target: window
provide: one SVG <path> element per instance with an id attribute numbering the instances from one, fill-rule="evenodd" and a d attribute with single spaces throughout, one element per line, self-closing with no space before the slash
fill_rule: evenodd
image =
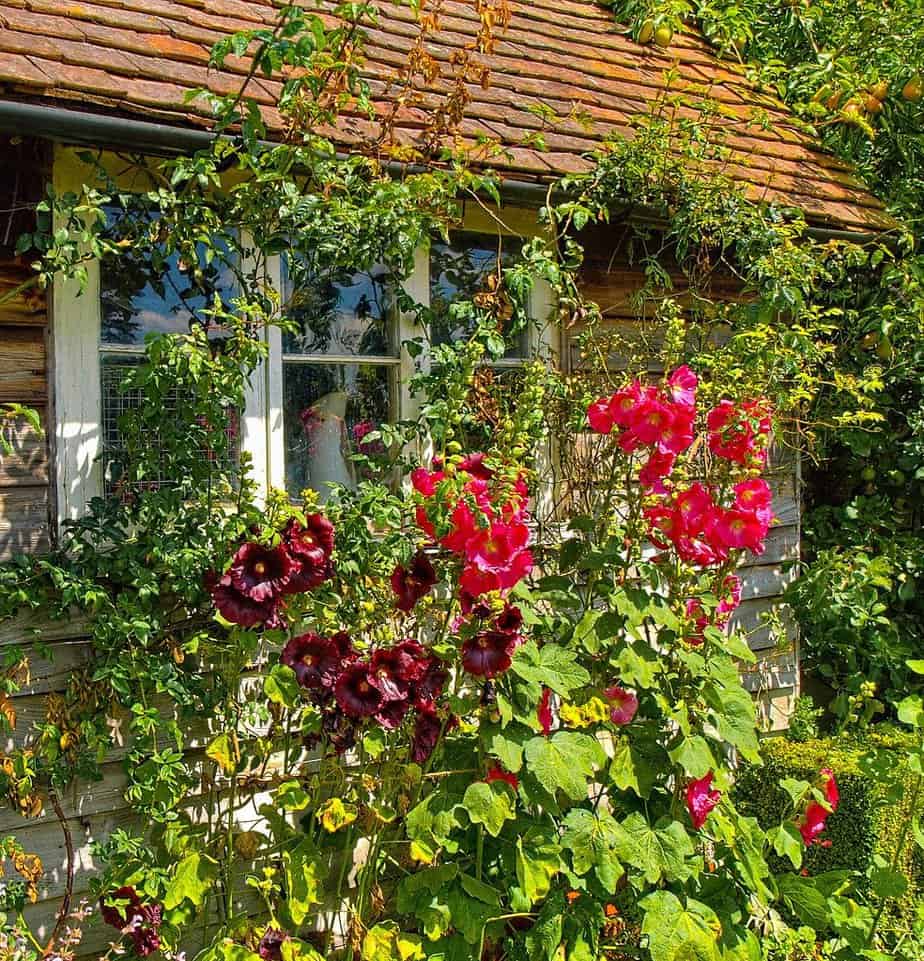
<path id="1" fill-rule="evenodd" d="M 281 266 L 284 313 L 297 324 L 296 332 L 285 331 L 282 338 L 282 359 L 286 489 L 296 498 L 305 488 L 313 488 L 324 500 L 334 483 L 354 487 L 358 478 L 353 456 L 358 453 L 373 456 L 382 452 L 380 441 L 363 439 L 397 416 L 397 381 L 401 362 L 394 280 L 380 267 L 363 273 L 316 274 L 283 258 Z"/>

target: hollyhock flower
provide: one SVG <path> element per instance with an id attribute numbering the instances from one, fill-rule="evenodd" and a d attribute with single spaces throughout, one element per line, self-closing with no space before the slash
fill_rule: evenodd
<path id="1" fill-rule="evenodd" d="M 695 408 L 696 392 L 698 384 L 697 375 L 686 365 L 682 365 L 673 372 L 668 381 L 668 395 L 675 404 L 687 408 Z"/>
<path id="2" fill-rule="evenodd" d="M 411 759 L 418 764 L 423 764 L 428 761 L 438 741 L 444 726 L 432 705 L 427 705 L 418 709 L 417 717 L 413 732 L 411 744 Z M 445 725 L 447 730 L 455 724 L 454 718 L 450 717 Z"/>
<path id="3" fill-rule="evenodd" d="M 494 470 L 488 467 L 484 463 L 486 456 L 483 452 L 477 452 L 468 455 L 458 464 L 458 470 L 467 473 L 477 479 L 484 481 L 490 481 L 495 474 Z"/>
<path id="4" fill-rule="evenodd" d="M 629 426 L 636 408 L 642 400 L 642 388 L 639 381 L 635 381 L 630 385 L 620 389 L 609 398 L 609 409 L 613 422 L 622 427 Z"/>
<path id="5" fill-rule="evenodd" d="M 434 701 L 442 693 L 449 676 L 449 672 L 438 658 L 430 656 L 422 662 L 422 672 L 413 689 L 414 700 L 418 708 L 423 704 Z"/>
<path id="6" fill-rule="evenodd" d="M 810 801 L 802 818 L 798 823 L 798 828 L 807 847 L 819 842 L 819 835 L 826 829 L 826 820 L 830 812 L 823 806 L 815 801 Z"/>
<path id="7" fill-rule="evenodd" d="M 437 486 L 445 477 L 444 471 L 439 470 L 429 471 L 420 466 L 411 472 L 411 481 L 412 485 L 417 492 L 423 496 L 429 498 L 435 494 Z"/>
<path id="8" fill-rule="evenodd" d="M 374 715 L 375 720 L 383 727 L 388 730 L 394 730 L 400 727 L 410 708 L 410 704 L 408 700 L 391 700 L 384 704 L 382 708 Z"/>
<path id="9" fill-rule="evenodd" d="M 664 426 L 656 443 L 656 450 L 664 454 L 679 454 L 687 450 L 692 444 L 694 439 L 692 419 L 674 412 L 669 423 Z"/>
<path id="10" fill-rule="evenodd" d="M 370 660 L 369 671 L 370 682 L 379 690 L 385 701 L 408 700 L 411 683 L 420 676 L 421 668 L 419 661 L 407 651 L 396 648 L 380 649 L 374 652 Z"/>
<path id="11" fill-rule="evenodd" d="M 504 770 L 500 765 L 496 764 L 487 771 L 484 781 L 487 783 L 498 781 L 508 784 L 516 793 L 519 785 L 519 781 L 515 774 Z"/>
<path id="12" fill-rule="evenodd" d="M 483 570 L 470 564 L 464 568 L 460 577 L 460 588 L 474 598 L 493 591 L 504 591 L 513 588 L 517 583 L 530 574 L 534 566 L 533 555 L 529 549 L 523 549 L 511 557 L 507 568 L 498 573 Z"/>
<path id="13" fill-rule="evenodd" d="M 642 444 L 651 445 L 658 444 L 673 425 L 674 415 L 670 408 L 659 398 L 655 395 L 648 394 L 632 410 L 629 417 L 628 429 Z"/>
<path id="14" fill-rule="evenodd" d="M 317 512 L 305 516 L 304 526 L 293 517 L 282 531 L 282 538 L 288 552 L 297 559 L 309 560 L 316 564 L 320 564 L 333 553 L 335 536 L 333 526 L 327 518 Z"/>
<path id="15" fill-rule="evenodd" d="M 705 640 L 704 632 L 709 623 L 708 619 L 705 614 L 704 608 L 699 600 L 695 598 L 688 598 L 685 604 L 685 612 L 688 619 L 694 621 L 695 625 L 695 630 L 691 633 L 684 635 L 684 640 L 692 646 L 699 646 L 703 644 Z"/>
<path id="16" fill-rule="evenodd" d="M 514 557 L 526 547 L 529 541 L 529 528 L 524 524 L 493 523 L 488 529 L 482 529 L 469 539 L 465 546 L 465 555 L 468 562 L 483 571 L 500 574 L 508 570 Z"/>
<path id="17" fill-rule="evenodd" d="M 674 543 L 678 556 L 685 562 L 698 567 L 707 567 L 725 561 L 729 555 L 727 549 L 723 544 L 709 543 L 700 538 L 682 535 L 676 539 Z"/>
<path id="18" fill-rule="evenodd" d="M 279 594 L 288 582 L 297 565 L 283 545 L 269 548 L 255 542 L 248 542 L 241 546 L 236 553 L 228 570 L 232 585 L 234 589 L 259 603 L 267 601 Z"/>
<path id="19" fill-rule="evenodd" d="M 840 798 L 839 789 L 832 769 L 825 767 L 820 772 L 823 784 L 823 791 L 827 802 L 830 806 L 832 811 L 836 811 L 838 807 Z"/>
<path id="20" fill-rule="evenodd" d="M 747 512 L 753 512 L 762 523 L 769 524 L 772 520 L 772 492 L 766 481 L 761 478 L 754 478 L 736 484 L 734 488 L 735 496 L 735 508 Z"/>
<path id="21" fill-rule="evenodd" d="M 161 944 L 158 930 L 162 922 L 162 905 L 142 903 L 135 889 L 131 887 L 123 887 L 116 890 L 109 898 L 129 902 L 124 908 L 101 904 L 101 916 L 105 923 L 128 934 L 133 943 L 134 950 L 140 957 L 146 957 L 158 950 Z"/>
<path id="22" fill-rule="evenodd" d="M 653 507 L 646 508 L 643 513 L 649 523 L 649 535 L 652 542 L 661 549 L 666 549 L 669 541 L 677 541 L 686 531 L 681 512 L 662 503 Z"/>
<path id="23" fill-rule="evenodd" d="M 103 921 L 108 925 L 120 930 L 127 926 L 130 916 L 141 907 L 141 901 L 134 887 L 124 886 L 112 892 L 100 901 L 100 913 Z M 128 901 L 127 905 L 120 907 L 106 903 L 108 901 Z"/>
<path id="24" fill-rule="evenodd" d="M 710 450 L 718 456 L 748 466 L 761 466 L 766 462 L 767 446 L 771 424 L 766 401 L 747 401 L 739 407 L 727 399 L 720 402 L 707 416 L 707 425 L 709 432 L 708 442 Z"/>
<path id="25" fill-rule="evenodd" d="M 344 657 L 340 647 L 333 639 L 320 636 L 312 631 L 288 640 L 282 651 L 280 660 L 282 664 L 292 669 L 300 686 L 309 689 L 330 688 L 334 683 L 343 665 Z"/>
<path id="26" fill-rule="evenodd" d="M 334 694 L 341 709 L 348 717 L 357 718 L 374 715 L 382 706 L 386 699 L 375 682 L 367 663 L 358 662 L 348 665 L 335 681 Z"/>
<path id="27" fill-rule="evenodd" d="M 611 703 L 610 714 L 610 720 L 615 724 L 621 726 L 628 725 L 634 718 L 638 709 L 638 700 L 636 695 L 619 686 L 614 686 L 605 690 L 604 694 Z"/>
<path id="28" fill-rule="evenodd" d="M 470 674 L 491 679 L 507 671 L 511 665 L 518 638 L 498 631 L 485 631 L 465 641 L 461 647 L 463 668 Z"/>
<path id="29" fill-rule="evenodd" d="M 685 529 L 689 531 L 701 531 L 714 506 L 712 496 L 708 489 L 700 482 L 695 482 L 690 487 L 676 495 L 674 499 L 674 506 L 681 515 Z"/>
<path id="30" fill-rule="evenodd" d="M 704 777 L 690 782 L 686 789 L 686 804 L 695 829 L 701 829 L 710 813 L 718 804 L 721 798 L 721 792 L 711 788 L 714 775 L 711 770 Z"/>
<path id="31" fill-rule="evenodd" d="M 748 549 L 758 555 L 764 552 L 763 542 L 768 528 L 753 514 L 733 508 L 732 509 L 714 508 L 707 522 L 707 529 L 712 539 L 722 546 L 732 549 Z"/>
<path id="32" fill-rule="evenodd" d="M 522 626 L 523 620 L 522 614 L 519 607 L 505 603 L 504 608 L 494 621 L 494 626 L 497 631 L 510 634 L 518 634 Z"/>
<path id="33" fill-rule="evenodd" d="M 588 406 L 587 413 L 587 419 L 591 430 L 597 433 L 606 435 L 611 433 L 615 423 L 611 407 L 609 398 L 602 397 L 593 402 Z"/>
<path id="34" fill-rule="evenodd" d="M 722 624 L 727 623 L 729 616 L 740 606 L 742 585 L 740 578 L 733 574 L 728 574 L 724 580 L 722 586 L 723 595 L 720 599 L 716 609 L 717 619 Z"/>
<path id="35" fill-rule="evenodd" d="M 217 610 L 226 621 L 247 628 L 262 626 L 268 628 L 278 628 L 283 626 L 278 607 L 278 599 L 271 597 L 261 603 L 233 587 L 230 573 L 220 578 L 211 590 L 212 600 Z"/>
<path id="36" fill-rule="evenodd" d="M 645 490 L 651 490 L 663 494 L 665 490 L 662 480 L 671 473 L 677 456 L 672 453 L 655 450 L 650 455 L 646 463 L 639 472 L 639 481 Z"/>
<path id="37" fill-rule="evenodd" d="M 450 532 L 440 539 L 440 544 L 449 551 L 460 554 L 464 552 L 468 543 L 482 528 L 477 517 L 468 502 L 463 498 L 452 509 L 449 518 L 451 525 Z"/>
<path id="38" fill-rule="evenodd" d="M 553 717 L 551 704 L 552 690 L 547 687 L 543 687 L 541 696 L 537 711 L 537 720 L 544 735 L 548 736 L 552 732 Z"/>
<path id="39" fill-rule="evenodd" d="M 413 557 L 409 566 L 398 565 L 393 572 L 391 578 L 392 589 L 397 597 L 397 608 L 406 613 L 410 612 L 421 598 L 428 594 L 436 582 L 436 574 L 432 564 L 424 552 L 418 551 Z"/>
<path id="40" fill-rule="evenodd" d="M 282 961 L 282 947 L 283 943 L 289 940 L 289 935 L 281 930 L 273 928 L 267 928 L 258 946 L 258 956 L 266 961 Z"/>
<path id="41" fill-rule="evenodd" d="M 432 521 L 430 520 L 426 510 L 422 505 L 417 505 L 415 509 L 415 518 L 418 526 L 430 539 L 435 539 L 435 527 Z"/>

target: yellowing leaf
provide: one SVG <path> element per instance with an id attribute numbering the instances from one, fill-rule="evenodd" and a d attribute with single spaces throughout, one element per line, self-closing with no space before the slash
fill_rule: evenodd
<path id="1" fill-rule="evenodd" d="M 330 833 L 334 833 L 353 823 L 357 817 L 357 811 L 353 805 L 347 805 L 339 798 L 331 798 L 318 809 L 318 817 L 324 829 Z"/>
<path id="2" fill-rule="evenodd" d="M 236 736 L 232 734 L 223 733 L 213 740 L 206 749 L 206 755 L 218 764 L 223 773 L 229 775 L 235 772 L 239 758 L 239 751 Z"/>

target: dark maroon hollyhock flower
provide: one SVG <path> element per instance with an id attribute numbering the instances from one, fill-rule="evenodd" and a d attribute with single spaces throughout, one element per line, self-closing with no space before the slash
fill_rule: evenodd
<path id="1" fill-rule="evenodd" d="M 479 480 L 488 481 L 494 476 L 495 472 L 484 464 L 486 456 L 484 452 L 477 452 L 467 456 L 458 464 L 458 469 L 467 473 L 474 478 Z"/>
<path id="2" fill-rule="evenodd" d="M 414 728 L 411 745 L 411 756 L 413 761 L 418 764 L 424 764 L 430 757 L 439 739 L 443 725 L 435 710 L 431 705 L 419 709 Z"/>
<path id="3" fill-rule="evenodd" d="M 333 639 L 322 637 L 312 631 L 289 640 L 283 649 L 280 663 L 293 669 L 300 686 L 312 689 L 324 687 L 332 687 L 341 669 L 344 659 L 338 645 Z"/>
<path id="4" fill-rule="evenodd" d="M 419 672 L 417 659 L 395 649 L 379 649 L 372 654 L 369 667 L 370 682 L 381 694 L 385 701 L 406 701 L 409 696 L 411 681 Z"/>
<path id="5" fill-rule="evenodd" d="M 298 566 L 282 544 L 270 549 L 256 542 L 247 542 L 239 548 L 228 571 L 232 585 L 236 590 L 257 602 L 265 602 L 278 595 L 286 585 Z"/>
<path id="6" fill-rule="evenodd" d="M 506 603 L 504 609 L 495 621 L 495 629 L 503 633 L 513 634 L 517 634 L 522 626 L 523 621 L 522 614 L 519 608 Z"/>
<path id="7" fill-rule="evenodd" d="M 297 559 L 297 564 L 286 585 L 281 589 L 284 594 L 295 594 L 306 593 L 316 588 L 326 581 L 330 580 L 333 575 L 333 567 L 329 559 L 325 559 L 320 565 L 313 565 L 311 561 Z"/>
<path id="8" fill-rule="evenodd" d="M 104 923 L 119 930 L 123 929 L 128 923 L 129 918 L 141 907 L 141 901 L 134 887 L 124 886 L 112 892 L 100 901 L 100 913 Z M 109 901 L 126 901 L 126 905 L 120 907 L 105 903 Z"/>
<path id="9" fill-rule="evenodd" d="M 261 959 L 267 959 L 267 961 L 281 961 L 282 957 L 282 944 L 289 939 L 289 935 L 281 930 L 273 928 L 267 928 L 258 946 L 258 954 Z"/>
<path id="10" fill-rule="evenodd" d="M 385 698 L 373 681 L 368 663 L 357 662 L 346 667 L 336 681 L 334 691 L 336 699 L 340 707 L 347 716 L 356 718 L 374 715 L 383 705 Z"/>
<path id="11" fill-rule="evenodd" d="M 301 560 L 309 560 L 319 565 L 332 555 L 334 547 L 334 529 L 329 520 L 320 514 L 307 514 L 304 526 L 292 517 L 282 532 L 283 541 L 291 554 Z"/>
<path id="12" fill-rule="evenodd" d="M 512 656 L 517 644 L 518 636 L 494 631 L 485 631 L 464 642 L 462 646 L 462 665 L 472 675 L 494 678 L 508 670 L 512 662 Z"/>
<path id="13" fill-rule="evenodd" d="M 413 693 L 414 699 L 418 707 L 431 702 L 441 695 L 449 676 L 449 672 L 437 657 L 428 657 L 423 663 L 424 669 L 422 674 L 414 686 Z"/>
<path id="14" fill-rule="evenodd" d="M 356 653 L 352 645 L 352 641 L 348 633 L 344 631 L 339 631 L 331 636 L 331 640 L 337 647 L 339 653 L 344 660 L 354 660 L 356 657 Z"/>
<path id="15" fill-rule="evenodd" d="M 436 574 L 432 564 L 427 556 L 422 552 L 418 551 L 412 559 L 409 566 L 398 565 L 394 570 L 391 576 L 391 586 L 397 597 L 397 608 L 406 613 L 410 612 L 421 598 L 428 594 L 436 582 Z"/>
<path id="16" fill-rule="evenodd" d="M 395 730 L 400 726 L 410 709 L 410 705 L 408 700 L 393 700 L 388 702 L 375 714 L 375 720 L 388 730 Z"/>
<path id="17" fill-rule="evenodd" d="M 272 628 L 282 627 L 283 623 L 279 613 L 278 598 L 270 597 L 267 601 L 259 602 L 237 590 L 232 584 L 231 575 L 224 575 L 211 591 L 213 602 L 217 610 L 225 620 L 246 628 L 261 626 Z"/>
<path id="18" fill-rule="evenodd" d="M 101 903 L 101 915 L 105 923 L 121 931 L 126 931 L 131 939 L 136 953 L 143 958 L 160 949 L 160 939 L 158 930 L 162 922 L 162 907 L 157 904 L 143 904 L 134 888 L 130 887 L 122 887 L 111 894 L 110 900 L 128 901 L 122 908 Z"/>
<path id="19" fill-rule="evenodd" d="M 491 616 L 492 612 L 489 604 L 483 600 L 467 592 L 464 588 L 460 588 L 459 593 L 460 604 L 463 615 L 483 620 Z"/>

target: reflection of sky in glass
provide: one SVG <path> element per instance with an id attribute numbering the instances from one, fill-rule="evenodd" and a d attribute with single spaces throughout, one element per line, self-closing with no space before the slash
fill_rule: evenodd
<path id="1" fill-rule="evenodd" d="M 100 265 L 102 322 L 101 327 L 101 343 L 142 347 L 146 334 L 153 332 L 166 333 L 187 333 L 192 323 L 204 319 L 199 312 L 212 303 L 212 297 L 197 290 L 192 292 L 188 274 L 180 270 L 178 254 L 174 253 L 166 261 L 159 278 L 153 278 L 149 259 L 128 251 L 116 258 L 104 258 Z M 234 275 L 229 266 L 216 261 L 208 268 L 204 268 L 204 246 L 199 245 L 200 267 L 208 270 L 210 286 L 226 300 L 234 286 Z M 106 208 L 111 226 L 118 216 L 117 208 Z M 163 286 L 162 295 L 151 282 L 159 279 Z"/>
<path id="2" fill-rule="evenodd" d="M 443 344 L 463 339 L 471 334 L 471 330 L 450 318 L 449 308 L 455 301 L 472 299 L 478 292 L 485 289 L 488 277 L 498 270 L 498 236 L 465 232 L 452 234 L 449 245 L 439 240 L 431 243 L 430 260 L 430 285 L 431 305 L 434 315 L 431 331 L 431 339 L 434 344 Z M 501 241 L 500 258 L 501 269 L 512 266 L 522 245 L 520 239 L 505 237 Z M 522 349 L 517 346 L 508 351 L 508 356 L 515 355 Z"/>
<path id="3" fill-rule="evenodd" d="M 322 274 L 308 282 L 303 275 L 298 278 L 299 288 L 295 289 L 295 280 L 290 274 L 287 258 L 282 257 L 282 294 L 288 315 L 300 325 L 299 333 L 284 333 L 283 349 L 285 353 L 352 354 L 371 356 L 391 356 L 395 354 L 390 327 L 392 300 L 388 291 L 389 279 L 383 268 L 375 268 L 366 272 L 330 274 Z"/>

